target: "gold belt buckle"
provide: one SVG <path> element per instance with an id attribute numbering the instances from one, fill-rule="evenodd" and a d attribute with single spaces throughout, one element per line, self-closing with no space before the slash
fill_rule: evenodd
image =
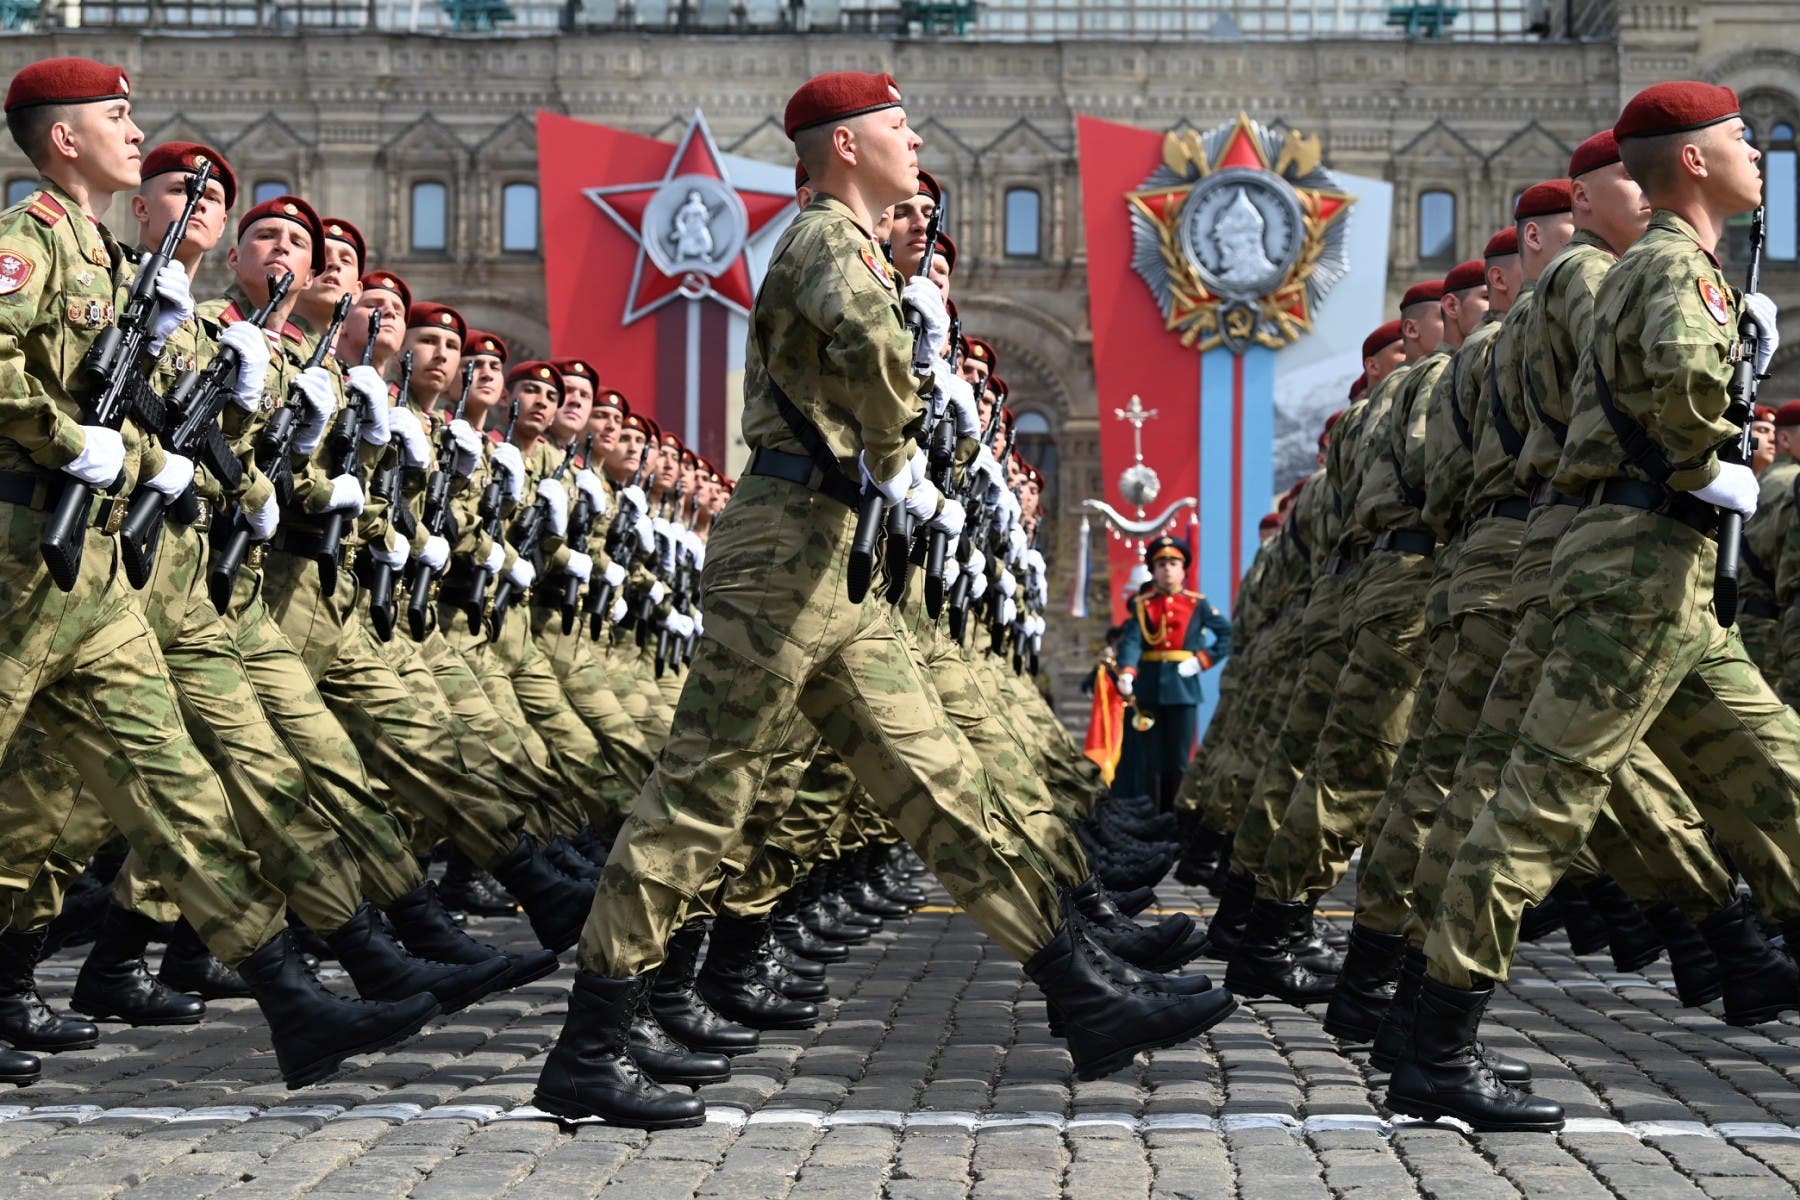
<path id="1" fill-rule="evenodd" d="M 259 569 L 263 566 L 266 549 L 266 543 L 257 543 L 252 545 L 246 555 L 246 566 Z"/>
<path id="2" fill-rule="evenodd" d="M 126 507 L 125 502 L 119 498 L 112 498 L 102 501 L 102 531 L 109 536 L 116 534 L 122 525 Z"/>

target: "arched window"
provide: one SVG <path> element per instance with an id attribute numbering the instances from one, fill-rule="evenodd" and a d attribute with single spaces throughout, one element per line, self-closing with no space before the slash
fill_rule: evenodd
<path id="1" fill-rule="evenodd" d="M 6 189 L 5 202 L 7 206 L 18 204 L 31 195 L 37 186 L 37 182 L 34 178 L 26 177 L 16 177 L 6 181 Z"/>
<path id="2" fill-rule="evenodd" d="M 432 181 L 415 182 L 411 188 L 410 248 L 414 252 L 432 253 L 445 251 L 447 247 L 448 206 L 447 189 L 443 183 Z"/>
<path id="3" fill-rule="evenodd" d="M 501 250 L 505 252 L 520 253 L 536 253 L 539 248 L 538 188 L 534 184 L 516 182 L 503 185 L 502 192 Z"/>
<path id="4" fill-rule="evenodd" d="M 1035 411 L 1025 410 L 1017 413 L 1015 421 L 1015 449 L 1023 459 L 1039 469 L 1045 477 L 1043 504 L 1046 514 L 1054 510 L 1049 494 L 1053 490 L 1058 466 L 1058 454 L 1050 423 L 1044 415 Z"/>
<path id="5" fill-rule="evenodd" d="M 253 204 L 260 204 L 266 201 L 285 194 L 291 194 L 289 186 L 286 181 L 279 179 L 263 179 L 256 183 L 253 190 Z"/>
<path id="6" fill-rule="evenodd" d="M 1449 263 L 1454 261 L 1456 213 L 1456 200 L 1454 194 L 1445 190 L 1427 190 L 1418 195 L 1418 258 L 1421 263 Z"/>
<path id="7" fill-rule="evenodd" d="M 1036 189 L 1019 187 L 1007 189 L 1005 196 L 1004 253 L 1009 257 L 1036 258 L 1041 256 L 1041 196 Z"/>
<path id="8" fill-rule="evenodd" d="M 1797 174 L 1797 150 L 1794 125 L 1784 122 L 1772 126 L 1765 146 L 1763 162 L 1767 224 L 1766 255 L 1772 260 L 1793 262 L 1800 251 L 1800 206 L 1797 202 L 1797 188 L 1800 184 Z"/>

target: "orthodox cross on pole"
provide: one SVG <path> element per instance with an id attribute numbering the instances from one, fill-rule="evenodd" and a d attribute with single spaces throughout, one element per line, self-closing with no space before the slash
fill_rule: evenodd
<path id="1" fill-rule="evenodd" d="M 1134 393 L 1125 409 L 1114 408 L 1115 418 L 1130 423 L 1134 431 L 1134 462 L 1143 463 L 1141 439 L 1142 426 L 1149 420 L 1154 419 L 1158 416 L 1158 410 L 1153 409 L 1147 410 L 1143 408 L 1140 397 Z"/>

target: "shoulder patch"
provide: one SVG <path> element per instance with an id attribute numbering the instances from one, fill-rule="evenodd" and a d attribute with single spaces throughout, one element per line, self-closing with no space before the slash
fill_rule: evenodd
<path id="1" fill-rule="evenodd" d="M 56 199 L 47 193 L 39 191 L 28 201 L 26 212 L 47 227 L 53 227 L 67 215 L 66 211 Z"/>
<path id="2" fill-rule="evenodd" d="M 872 247 L 866 245 L 861 248 L 861 257 L 864 264 L 884 288 L 892 289 L 893 281 L 888 268 L 880 260 L 879 256 Z"/>
<path id="3" fill-rule="evenodd" d="M 29 281 L 35 271 L 35 264 L 28 258 L 15 250 L 0 251 L 0 295 L 9 295 L 18 291 Z"/>
<path id="4" fill-rule="evenodd" d="M 1702 276 L 1697 281 L 1698 290 L 1703 303 L 1714 320 L 1721 325 L 1726 324 L 1729 318 L 1729 303 L 1717 285 L 1709 278 Z"/>

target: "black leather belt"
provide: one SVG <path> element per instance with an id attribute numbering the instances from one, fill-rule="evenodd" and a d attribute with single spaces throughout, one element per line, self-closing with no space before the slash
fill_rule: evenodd
<path id="1" fill-rule="evenodd" d="M 1740 614 L 1771 620 L 1780 619 L 1781 613 L 1779 606 L 1772 602 L 1761 598 L 1743 598 L 1740 603 Z"/>
<path id="2" fill-rule="evenodd" d="M 1392 550 L 1425 557 L 1433 556 L 1437 547 L 1435 535 L 1429 531 L 1419 530 L 1387 530 L 1378 536 L 1373 545 L 1375 550 Z"/>
<path id="3" fill-rule="evenodd" d="M 1493 503 L 1486 511 L 1486 515 L 1490 517 L 1498 516 L 1514 520 L 1523 521 L 1528 517 L 1532 502 L 1522 498 L 1510 498 Z"/>
<path id="4" fill-rule="evenodd" d="M 324 551 L 323 533 L 282 524 L 270 542 L 270 549 L 311 560 L 321 557 Z"/>
<path id="5" fill-rule="evenodd" d="M 758 447 L 753 453 L 745 473 L 776 478 L 797 484 L 849 507 L 857 507 L 861 495 L 853 490 L 841 495 L 843 489 L 832 485 L 809 456 Z"/>
<path id="6" fill-rule="evenodd" d="M 1550 481 L 1546 480 L 1539 483 L 1533 492 L 1530 503 L 1533 508 L 1549 505 L 1560 505 L 1580 507 L 1585 503 L 1581 497 L 1568 495 L 1555 490 Z"/>
<path id="7" fill-rule="evenodd" d="M 1590 492 L 1587 505 L 1619 505 L 1657 513 L 1684 524 L 1705 536 L 1716 538 L 1719 514 L 1716 508 L 1683 492 L 1677 492 L 1657 484 L 1633 479 L 1616 478 L 1599 483 Z"/>
<path id="8" fill-rule="evenodd" d="M 12 504 L 40 512 L 49 512 L 56 506 L 70 478 L 61 472 L 53 474 L 0 470 L 0 503 Z M 110 533 L 116 532 L 125 515 L 126 503 L 124 498 L 118 499 L 116 515 L 110 507 L 116 501 L 102 494 L 97 494 L 89 510 L 93 525 Z M 110 525 L 105 519 L 111 516 Z"/>

